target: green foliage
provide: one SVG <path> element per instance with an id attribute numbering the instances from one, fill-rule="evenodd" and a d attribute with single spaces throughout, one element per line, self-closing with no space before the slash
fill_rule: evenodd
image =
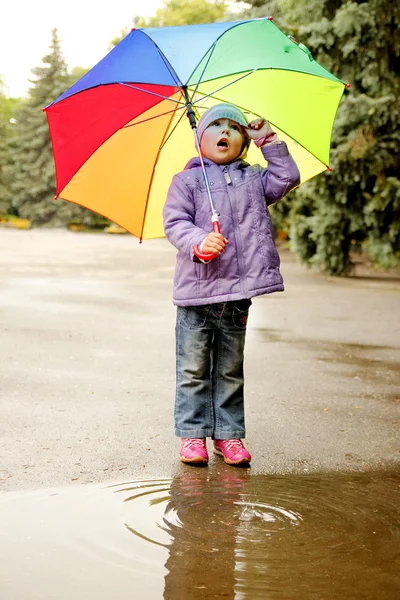
<path id="1" fill-rule="evenodd" d="M 0 80 L 0 214 L 7 213 L 11 202 L 11 196 L 10 181 L 7 175 L 7 166 L 10 162 L 10 157 L 8 147 L 8 143 L 12 136 L 13 124 L 12 119 L 13 115 L 13 111 L 19 100 L 7 98 L 3 90 L 3 85 Z"/>
<path id="2" fill-rule="evenodd" d="M 246 0 L 245 4 L 248 5 L 242 12 L 236 15 L 236 19 L 257 18 L 272 16 L 274 21 L 277 26 L 287 33 L 294 35 L 298 29 L 298 25 L 297 11 L 302 12 L 301 6 L 306 4 L 304 0 L 300 0 L 292 6 L 291 0 Z M 236 0 L 242 7 L 244 3 L 240 0 Z M 296 7 L 298 3 L 301 7 Z"/>
<path id="3" fill-rule="evenodd" d="M 168 26 L 175 26 L 207 23 L 225 20 L 230 17 L 228 4 L 226 0 L 166 0 L 161 8 L 157 9 L 154 16 L 146 18 L 137 15 L 134 19 L 134 24 L 135 28 L 148 28 Z M 121 31 L 119 35 L 112 39 L 110 45 L 111 48 L 117 45 L 130 31 L 126 28 Z"/>
<path id="4" fill-rule="evenodd" d="M 332 141 L 331 164 L 333 171 L 306 184 L 296 192 L 291 215 L 291 231 L 294 249 L 304 261 L 317 264 L 329 273 L 341 275 L 351 271 L 351 250 L 365 250 L 376 266 L 386 268 L 400 264 L 400 180 L 400 125 L 399 82 L 400 62 L 399 8 L 385 0 L 371 0 L 367 2 L 343 2 L 330 22 L 324 17 L 319 24 L 313 23 L 300 28 L 300 35 L 306 37 L 307 44 L 319 60 L 341 78 L 351 82 L 352 90 L 343 100 L 339 108 Z"/>
<path id="5" fill-rule="evenodd" d="M 15 113 L 15 133 L 10 145 L 13 161 L 8 171 L 11 180 L 12 200 L 12 206 L 21 217 L 30 219 L 35 224 L 42 224 L 50 222 L 57 211 L 58 205 L 54 200 L 54 169 L 50 139 L 45 115 L 42 108 L 48 104 L 64 90 L 66 86 L 67 69 L 60 50 L 56 29 L 52 34 L 52 44 L 49 52 L 43 59 L 43 65 L 31 70 L 36 79 L 31 80 L 32 86 L 29 91 L 29 96 Z"/>
<path id="6" fill-rule="evenodd" d="M 169 26 L 175 26 L 207 23 L 225 20 L 229 15 L 228 6 L 226 0 L 166 0 L 161 8 L 158 8 L 154 16 L 146 18 L 137 15 L 134 19 L 134 24 L 135 28 L 147 28 Z M 110 46 L 114 48 L 130 31 L 126 28 L 120 32 L 120 35 L 112 39 Z"/>
<path id="7" fill-rule="evenodd" d="M 274 14 L 271 9 L 275 8 L 282 23 L 285 19 L 297 25 L 291 29 L 296 37 L 308 46 L 315 59 L 340 78 L 351 83 L 351 88 L 340 104 L 332 137 L 331 166 L 333 171 L 317 177 L 302 186 L 289 196 L 289 202 L 274 215 L 276 227 L 290 230 L 291 246 L 303 262 L 317 265 L 329 274 L 345 275 L 352 269 L 352 251 L 366 252 L 376 266 L 385 268 L 400 265 L 400 101 L 400 9 L 398 4 L 387 0 L 306 0 L 277 0 L 249 10 L 252 14 L 263 10 L 265 14 Z M 259 2 L 248 2 L 254 6 Z"/>
<path id="8" fill-rule="evenodd" d="M 46 116 L 42 109 L 67 89 L 82 72 L 67 73 L 67 67 L 61 52 L 56 29 L 54 29 L 49 53 L 43 57 L 41 66 L 31 69 L 34 76 L 28 98 L 22 102 L 14 114 L 13 134 L 8 141 L 8 155 L 11 159 L 5 169 L 5 176 L 9 186 L 11 198 L 11 212 L 31 221 L 33 225 L 62 226 L 75 219 L 94 214 L 71 203 L 60 200 L 54 201 L 55 184 L 54 161 Z"/>
<path id="9" fill-rule="evenodd" d="M 89 71 L 89 69 L 81 66 L 74 66 L 70 71 L 67 76 L 68 83 L 67 87 L 71 87 Z"/>
<path id="10" fill-rule="evenodd" d="M 173 26 L 208 23 L 223 20 L 227 8 L 225 0 L 167 0 L 164 4 L 162 8 L 157 9 L 155 15 L 147 19 L 141 17 L 135 18 L 135 27 L 139 28 L 150 27 Z"/>

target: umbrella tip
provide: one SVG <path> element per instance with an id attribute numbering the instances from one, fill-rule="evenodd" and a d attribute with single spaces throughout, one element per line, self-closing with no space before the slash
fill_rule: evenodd
<path id="1" fill-rule="evenodd" d="M 142 236 L 140 236 L 139 242 L 141 245 L 142 241 Z"/>
<path id="2" fill-rule="evenodd" d="M 351 84 L 350 83 L 346 83 L 345 86 L 347 89 L 351 87 Z"/>
<path id="3" fill-rule="evenodd" d="M 273 21 L 274 17 L 273 16 L 269 16 L 268 15 L 267 20 Z"/>
<path id="4" fill-rule="evenodd" d="M 326 167 L 328 170 L 328 171 L 332 172 L 333 169 L 328 165 L 326 165 Z"/>
<path id="5" fill-rule="evenodd" d="M 136 28 L 134 26 L 131 30 L 131 32 L 135 31 Z"/>

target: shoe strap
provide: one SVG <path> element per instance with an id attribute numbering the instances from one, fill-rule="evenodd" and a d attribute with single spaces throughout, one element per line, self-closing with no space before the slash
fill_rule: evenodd
<path id="1" fill-rule="evenodd" d="M 200 446 L 204 447 L 205 445 L 205 440 L 197 438 L 186 438 L 184 442 L 183 443 L 183 447 L 186 448 L 190 448 L 194 446 Z"/>
<path id="2" fill-rule="evenodd" d="M 242 441 L 239 439 L 231 439 L 229 440 L 224 440 L 222 441 L 223 445 L 226 449 L 231 450 L 233 449 L 238 450 L 244 448 Z"/>

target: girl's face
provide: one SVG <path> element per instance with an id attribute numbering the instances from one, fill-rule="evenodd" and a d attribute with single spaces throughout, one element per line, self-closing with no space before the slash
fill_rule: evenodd
<path id="1" fill-rule="evenodd" d="M 202 155 L 207 158 L 218 164 L 228 164 L 237 158 L 240 154 L 244 143 L 245 135 L 243 128 L 236 122 L 225 118 L 214 121 L 206 128 L 202 136 L 200 146 Z"/>

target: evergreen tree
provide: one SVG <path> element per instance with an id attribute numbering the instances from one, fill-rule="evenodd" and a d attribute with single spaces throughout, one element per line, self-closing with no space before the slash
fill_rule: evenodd
<path id="1" fill-rule="evenodd" d="M 299 30 L 306 37 L 309 46 L 332 72 L 351 83 L 351 89 L 340 105 L 334 131 L 331 156 L 332 172 L 311 181 L 297 192 L 291 216 L 291 235 L 294 248 L 304 261 L 321 265 L 329 274 L 347 274 L 352 267 L 351 251 L 365 248 L 375 265 L 386 268 L 400 264 L 400 105 L 399 101 L 400 83 L 400 10 L 398 5 L 385 0 L 355 1 L 341 2 L 330 21 L 325 15 L 319 23 L 310 23 Z"/>
<path id="2" fill-rule="evenodd" d="M 8 142 L 12 133 L 12 107 L 15 102 L 11 99 L 7 98 L 3 90 L 3 85 L 0 80 L 0 215 L 6 213 L 9 208 L 11 200 L 10 180 L 7 174 L 7 166 L 9 162 Z"/>
<path id="3" fill-rule="evenodd" d="M 60 95 L 69 85 L 66 64 L 62 55 L 56 29 L 54 29 L 49 53 L 43 57 L 41 66 L 31 69 L 35 79 L 30 82 L 34 85 L 29 89 L 29 96 L 15 113 L 15 134 L 10 144 L 13 161 L 7 173 L 11 181 L 12 207 L 21 217 L 30 219 L 33 225 L 47 225 L 58 226 L 66 224 L 73 218 L 82 214 L 82 209 L 70 203 L 54 200 L 55 188 L 54 162 L 46 117 L 42 109 Z"/>
<path id="4" fill-rule="evenodd" d="M 400 81 L 400 7 L 388 0 L 280 0 L 250 10 L 270 14 L 271 4 L 280 12 L 278 16 L 295 24 L 290 31 L 310 49 L 315 59 L 340 78 L 351 83 L 350 93 L 346 93 L 339 107 L 332 139 L 331 164 L 333 171 L 316 177 L 291 194 L 289 203 L 283 203 L 278 209 L 278 224 L 290 228 L 291 246 L 304 262 L 317 264 L 328 273 L 340 275 L 348 273 L 352 269 L 351 252 L 366 250 L 376 266 L 389 267 L 400 264 L 400 105 L 399 101 Z"/>

